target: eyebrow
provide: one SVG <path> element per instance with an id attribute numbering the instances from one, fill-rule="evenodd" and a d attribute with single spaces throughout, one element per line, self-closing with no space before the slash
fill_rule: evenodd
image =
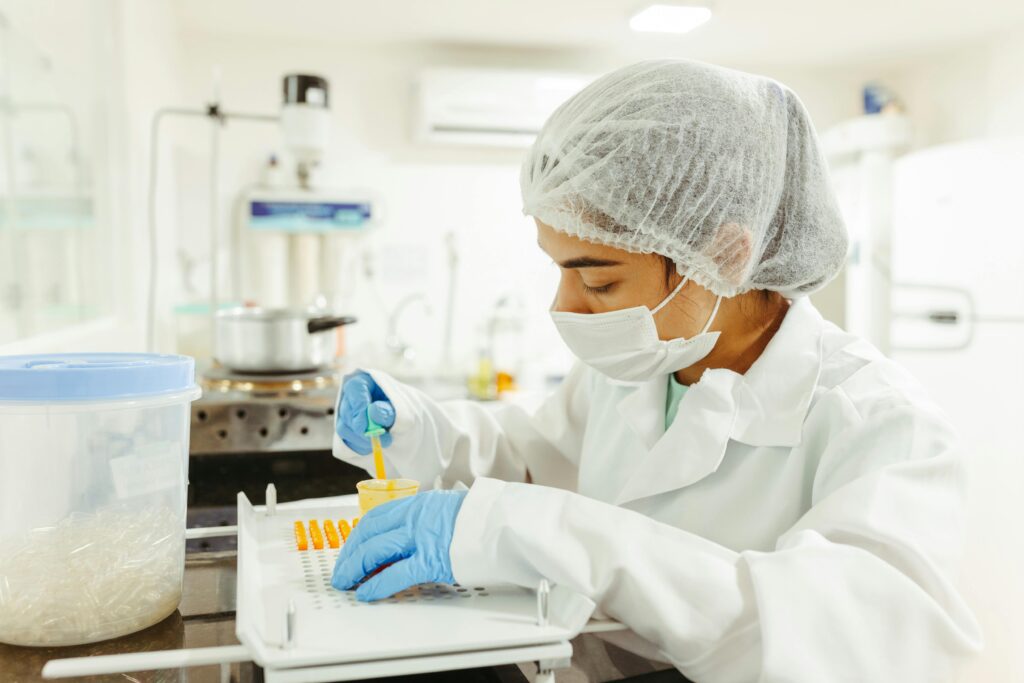
<path id="1" fill-rule="evenodd" d="M 567 269 L 576 269 L 594 267 L 601 267 L 621 265 L 622 261 L 589 257 L 577 257 L 559 263 L 560 267 Z"/>

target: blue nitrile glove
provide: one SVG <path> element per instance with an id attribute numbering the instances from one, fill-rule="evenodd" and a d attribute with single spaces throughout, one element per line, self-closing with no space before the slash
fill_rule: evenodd
<path id="1" fill-rule="evenodd" d="M 395 423 L 395 410 L 391 402 L 369 374 L 359 371 L 345 377 L 336 417 L 336 433 L 350 449 L 362 455 L 368 455 L 372 452 L 371 439 L 364 434 L 368 430 L 367 412 L 369 408 L 371 418 L 382 427 L 389 430 Z M 389 432 L 380 436 L 381 445 L 388 448 L 394 439 Z"/>
<path id="2" fill-rule="evenodd" d="M 392 501 L 372 509 L 359 522 L 344 545 L 336 563 L 331 582 L 333 587 L 340 590 L 350 590 L 381 566 L 393 563 L 365 582 L 355 591 L 359 601 L 372 601 L 389 597 L 410 587 L 424 583 L 454 583 L 449 552 L 456 520 L 467 491 L 435 490 Z"/>

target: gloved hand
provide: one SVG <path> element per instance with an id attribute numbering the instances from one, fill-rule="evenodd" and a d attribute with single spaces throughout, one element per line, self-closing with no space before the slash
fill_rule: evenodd
<path id="1" fill-rule="evenodd" d="M 370 439 L 365 434 L 368 427 L 367 416 L 368 407 L 373 420 L 382 427 L 389 430 L 395 423 L 395 410 L 389 399 L 369 374 L 359 371 L 345 377 L 336 417 L 336 433 L 349 448 L 362 455 L 369 455 L 372 451 Z M 380 436 L 381 445 L 388 448 L 394 439 L 389 432 Z"/>
<path id="2" fill-rule="evenodd" d="M 454 583 L 449 552 L 456 520 L 467 491 L 434 490 L 389 502 L 373 509 L 362 518 L 343 547 L 335 566 L 331 583 L 339 591 L 353 588 L 368 575 L 384 565 L 393 563 L 365 582 L 355 591 L 359 601 L 372 601 L 388 597 L 412 586 L 424 583 Z"/>

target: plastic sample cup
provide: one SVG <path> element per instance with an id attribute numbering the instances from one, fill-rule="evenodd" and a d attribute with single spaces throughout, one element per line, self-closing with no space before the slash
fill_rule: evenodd
<path id="1" fill-rule="evenodd" d="M 361 514 L 365 515 L 370 510 L 389 501 L 414 495 L 418 492 L 420 482 L 409 479 L 371 479 L 362 481 L 357 484 L 358 497 Z"/>

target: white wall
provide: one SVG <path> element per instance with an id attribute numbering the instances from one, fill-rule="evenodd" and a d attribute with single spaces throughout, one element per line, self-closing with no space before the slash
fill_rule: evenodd
<path id="1" fill-rule="evenodd" d="M 914 125 L 915 146 L 921 147 L 974 138 L 1007 136 L 1024 134 L 1024 27 L 1017 27 L 991 40 L 967 45 L 945 52 L 926 55 L 891 65 L 887 79 L 905 102 Z"/>

